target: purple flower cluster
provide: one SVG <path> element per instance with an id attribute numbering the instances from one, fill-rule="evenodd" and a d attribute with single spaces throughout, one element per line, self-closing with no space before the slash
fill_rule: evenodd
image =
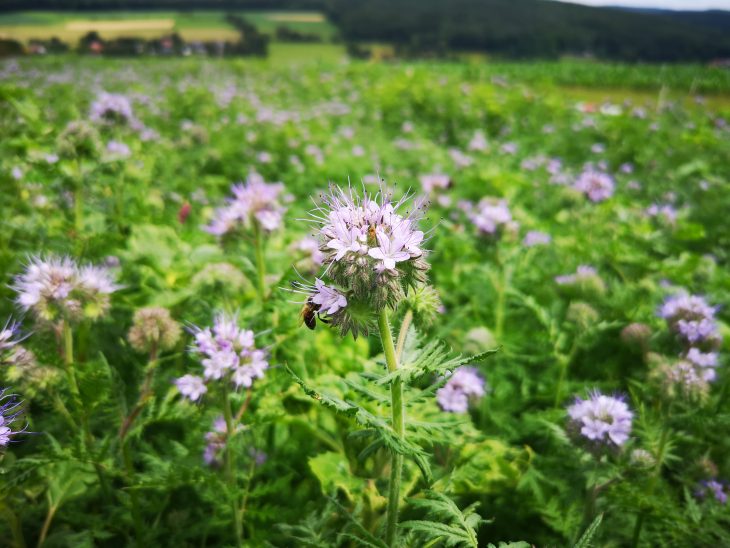
<path id="1" fill-rule="evenodd" d="M 33 364 L 35 360 L 34 354 L 19 344 L 25 339 L 21 332 L 19 323 L 8 319 L 3 328 L 0 329 L 0 365 L 7 366 L 25 366 Z"/>
<path id="2" fill-rule="evenodd" d="M 394 205 L 382 196 L 380 203 L 365 192 L 363 198 L 357 197 L 352 193 L 339 189 L 325 198 L 325 202 L 329 207 L 329 211 L 318 210 L 314 215 L 320 223 L 320 237 L 328 254 L 324 264 L 360 259 L 366 264 L 372 263 L 371 268 L 378 272 L 388 271 L 393 272 L 397 271 L 397 264 L 421 257 L 424 253 L 420 246 L 424 238 L 424 232 L 415 229 L 414 218 L 404 217 L 397 213 L 402 201 Z M 325 213 L 327 217 L 321 217 L 316 213 Z"/>
<path id="3" fill-rule="evenodd" d="M 202 356 L 203 378 L 192 375 L 185 375 L 175 382 L 181 394 L 196 402 L 207 391 L 206 382 L 224 379 L 239 387 L 250 388 L 255 380 L 263 377 L 268 365 L 266 353 L 262 350 L 255 348 L 253 331 L 240 329 L 235 315 L 218 314 L 215 318 L 213 328 L 195 328 L 194 334 L 195 338 L 191 351 L 194 355 Z"/>
<path id="4" fill-rule="evenodd" d="M 619 446 L 623 445 L 628 439 L 631 431 L 633 414 L 629 409 L 627 404 L 620 398 L 604 395 L 597 391 L 592 391 L 587 399 L 576 398 L 575 403 L 568 407 L 568 413 L 572 427 L 588 440 L 600 444 Z"/>
<path id="5" fill-rule="evenodd" d="M 430 174 L 425 174 L 420 176 L 420 180 L 423 191 L 426 194 L 431 194 L 440 190 L 446 190 L 452 186 L 451 178 L 447 174 L 434 173 Z"/>
<path id="6" fill-rule="evenodd" d="M 666 299 L 660 309 L 659 314 L 679 336 L 684 342 L 691 346 L 700 346 L 704 345 L 713 346 L 720 341 L 720 336 L 715 318 L 716 308 L 711 306 L 702 297 L 681 293 Z"/>
<path id="7" fill-rule="evenodd" d="M 546 233 L 538 231 L 528 231 L 523 240 L 523 245 L 526 247 L 532 247 L 549 244 L 551 241 L 551 236 Z"/>
<path id="8" fill-rule="evenodd" d="M 588 167 L 577 178 L 573 186 L 574 189 L 586 195 L 592 202 L 600 202 L 609 198 L 613 195 L 615 187 L 615 183 L 612 177 L 606 173 L 595 169 L 592 167 Z"/>
<path id="9" fill-rule="evenodd" d="M 465 204 L 467 214 L 470 220 L 481 233 L 488 235 L 496 235 L 501 228 L 515 228 L 516 224 L 513 220 L 510 210 L 506 201 L 487 197 L 480 199 L 477 205 Z"/>
<path id="10" fill-rule="evenodd" d="M 596 278 L 598 275 L 597 271 L 594 267 L 586 265 L 579 265 L 574 273 L 555 277 L 555 280 L 558 285 L 573 285 Z"/>
<path id="11" fill-rule="evenodd" d="M 675 223 L 677 218 L 677 210 L 670 204 L 651 204 L 645 211 L 646 216 L 652 218 L 660 218 L 670 225 Z"/>
<path id="12" fill-rule="evenodd" d="M 265 231 L 272 231 L 278 228 L 281 224 L 285 208 L 279 203 L 279 197 L 285 186 L 281 183 L 266 183 L 261 175 L 255 172 L 250 174 L 245 183 L 240 183 L 232 186 L 233 198 L 229 198 L 225 206 L 216 209 L 213 219 L 204 229 L 215 236 L 222 236 L 239 229 L 248 229 L 254 221 Z"/>
<path id="13" fill-rule="evenodd" d="M 696 497 L 703 499 L 710 495 L 718 502 L 722 504 L 726 504 L 728 499 L 728 490 L 726 485 L 714 479 L 709 480 L 704 480 L 700 482 L 696 492 Z"/>
<path id="14" fill-rule="evenodd" d="M 22 402 L 17 400 L 14 394 L 8 394 L 7 389 L 0 389 L 0 448 L 4 448 L 11 442 L 13 437 L 25 431 L 25 427 L 19 430 L 14 428 L 13 425 L 22 416 L 22 410 L 20 407 Z"/>
<path id="15" fill-rule="evenodd" d="M 335 325 L 344 333 L 368 332 L 374 314 L 387 305 L 394 306 L 404 296 L 406 287 L 414 287 L 424 282 L 428 264 L 424 259 L 425 251 L 422 247 L 425 234 L 416 226 L 423 206 L 419 205 L 404 215 L 400 213 L 409 195 L 394 204 L 383 188 L 373 196 L 365 190 L 357 195 L 352 188 L 331 187 L 329 194 L 322 196 L 323 204 L 311 212 L 311 221 L 317 233 L 325 273 L 311 285 L 295 283 L 295 291 L 306 294 L 308 303 L 321 313 L 327 314 Z M 325 276 L 334 283 L 325 282 Z M 357 311 L 357 318 L 350 312 Z"/>
<path id="16" fill-rule="evenodd" d="M 101 92 L 92 103 L 90 109 L 90 119 L 95 122 L 111 124 L 116 123 L 129 124 L 135 121 L 131 101 L 126 95 Z"/>
<path id="17" fill-rule="evenodd" d="M 12 287 L 17 293 L 16 303 L 24 310 L 31 310 L 40 320 L 53 321 L 58 319 L 77 320 L 84 316 L 94 319 L 103 315 L 109 307 L 109 295 L 122 287 L 116 284 L 108 268 L 91 265 L 80 266 L 68 257 L 54 257 L 42 258 L 37 256 L 31 258 L 23 274 L 17 276 Z"/>
<path id="18" fill-rule="evenodd" d="M 483 397 L 486 393 L 485 382 L 475 367 L 460 367 L 451 374 L 446 384 L 436 392 L 436 396 L 438 404 L 444 411 L 456 413 L 467 413 L 470 400 L 472 400 Z"/>

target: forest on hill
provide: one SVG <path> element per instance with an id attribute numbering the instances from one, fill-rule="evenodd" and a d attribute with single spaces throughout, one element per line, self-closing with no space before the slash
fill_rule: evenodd
<path id="1" fill-rule="evenodd" d="M 315 10 L 324 12 L 337 27 L 343 41 L 354 44 L 381 43 L 393 44 L 401 56 L 441 56 L 460 51 L 480 51 L 506 58 L 554 58 L 567 55 L 593 57 L 613 60 L 663 62 L 680 61 L 708 61 L 730 58 L 730 12 L 673 12 L 658 10 L 627 10 L 612 8 L 600 8 L 543 0 L 380 0 L 158 0 L 152 2 L 134 0 L 4 0 L 1 11 L 37 9 L 49 10 L 222 9 Z"/>

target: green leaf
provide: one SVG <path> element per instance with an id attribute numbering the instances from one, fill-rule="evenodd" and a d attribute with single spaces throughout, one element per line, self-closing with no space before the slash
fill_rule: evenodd
<path id="1" fill-rule="evenodd" d="M 591 546 L 591 542 L 599 527 L 601 523 L 603 518 L 603 514 L 599 514 L 588 527 L 580 538 L 574 546 L 574 548 L 588 548 Z"/>

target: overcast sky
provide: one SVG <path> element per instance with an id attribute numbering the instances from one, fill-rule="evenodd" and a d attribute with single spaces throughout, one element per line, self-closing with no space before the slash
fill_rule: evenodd
<path id="1" fill-rule="evenodd" d="M 687 10 L 721 9 L 730 10 L 730 0 L 564 0 L 572 3 L 599 6 L 604 6 L 608 5 L 615 6 L 645 7 L 652 8 Z"/>

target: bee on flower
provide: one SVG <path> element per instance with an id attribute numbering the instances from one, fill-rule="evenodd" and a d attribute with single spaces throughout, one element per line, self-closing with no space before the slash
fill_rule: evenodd
<path id="1" fill-rule="evenodd" d="M 411 210 L 403 211 L 410 194 L 395 202 L 390 194 L 383 189 L 373 195 L 364 190 L 359 195 L 351 188 L 331 187 L 329 194 L 322 196 L 322 204 L 311 213 L 310 222 L 314 225 L 325 270 L 322 276 L 316 280 L 314 285 L 295 283 L 294 291 L 307 295 L 306 303 L 318 314 L 326 316 L 344 334 L 351 331 L 355 335 L 369 332 L 377 313 L 387 306 L 394 308 L 409 289 L 424 284 L 429 266 L 425 259 L 426 251 L 423 247 L 425 235 L 417 226 L 424 208 L 423 204 L 417 202 Z"/>

